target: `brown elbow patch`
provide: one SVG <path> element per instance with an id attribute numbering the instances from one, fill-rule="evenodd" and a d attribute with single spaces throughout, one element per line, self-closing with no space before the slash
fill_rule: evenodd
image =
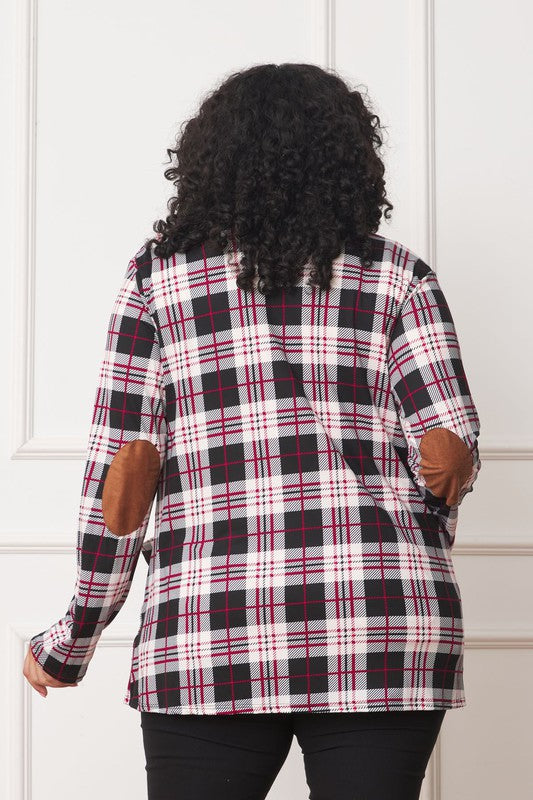
<path id="1" fill-rule="evenodd" d="M 148 440 L 138 439 L 126 443 L 115 454 L 108 469 L 104 483 L 102 497 L 102 512 L 105 524 L 112 533 L 118 536 L 124 536 L 137 529 L 141 524 L 153 499 L 157 486 L 160 470 L 160 459 L 159 452 L 155 445 Z"/>
<path id="2" fill-rule="evenodd" d="M 467 445 L 459 436 L 449 429 L 440 427 L 429 430 L 422 437 L 420 443 L 421 460 L 420 465 L 420 470 L 430 491 L 437 497 L 445 499 L 448 506 L 457 503 L 460 491 L 470 476 L 473 465 L 473 458 Z"/>

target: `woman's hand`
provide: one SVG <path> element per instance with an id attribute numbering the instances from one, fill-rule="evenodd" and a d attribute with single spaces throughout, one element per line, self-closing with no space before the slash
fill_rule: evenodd
<path id="1" fill-rule="evenodd" d="M 23 668 L 23 673 L 30 684 L 36 691 L 44 697 L 47 697 L 47 687 L 57 688 L 68 687 L 74 687 L 78 685 L 77 683 L 63 683 L 45 672 L 40 665 L 34 658 L 30 648 L 28 648 Z"/>

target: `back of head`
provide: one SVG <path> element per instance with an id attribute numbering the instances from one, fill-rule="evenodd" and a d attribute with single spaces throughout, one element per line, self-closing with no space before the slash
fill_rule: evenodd
<path id="1" fill-rule="evenodd" d="M 184 123 L 173 148 L 166 149 L 172 164 L 163 174 L 175 187 L 175 194 L 168 202 L 168 216 L 152 225 L 156 235 L 146 242 L 161 259 L 209 241 L 223 248 L 230 242 L 242 255 L 237 283 L 241 289 L 251 290 L 257 274 L 256 288 L 264 294 L 294 285 L 306 264 L 311 264 L 310 282 L 328 289 L 332 262 L 339 255 L 346 239 L 360 241 L 362 263 L 371 264 L 372 241 L 369 236 L 378 230 L 383 211 L 387 219 L 393 206 L 385 196 L 384 166 L 378 152 L 383 142 L 380 121 L 356 89 L 351 89 L 336 73 L 309 63 L 260 64 L 231 75 L 203 100 L 196 115 Z"/>

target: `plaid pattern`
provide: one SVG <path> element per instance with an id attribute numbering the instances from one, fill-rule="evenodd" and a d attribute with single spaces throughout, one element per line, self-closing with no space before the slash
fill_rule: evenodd
<path id="1" fill-rule="evenodd" d="M 270 295 L 242 292 L 235 284 L 238 251 L 232 246 L 222 252 L 207 243 L 163 261 L 143 245 L 131 260 L 112 311 L 90 433 L 79 518 L 76 587 L 64 618 L 30 640 L 33 655 L 47 672 L 66 683 L 82 680 L 102 631 L 124 604 L 141 551 L 148 564 L 145 592 L 124 703 L 139 710 L 173 713 L 255 713 L 311 710 L 320 712 L 447 708 L 464 706 L 462 606 L 451 556 L 460 501 L 471 491 L 481 465 L 477 445 L 480 423 L 466 379 L 453 320 L 435 272 L 401 243 L 375 234 L 373 267 L 361 267 L 355 238 L 335 261 L 329 292 L 307 286 L 308 264 L 296 288 Z M 101 496 L 108 467 L 122 444 L 145 438 L 157 447 L 161 462 L 153 538 L 146 538 L 150 509 L 138 529 L 121 537 L 110 532 L 102 517 Z M 429 493 L 419 470 L 421 436 L 432 427 L 448 427 L 468 445 L 475 465 L 455 507 Z"/>

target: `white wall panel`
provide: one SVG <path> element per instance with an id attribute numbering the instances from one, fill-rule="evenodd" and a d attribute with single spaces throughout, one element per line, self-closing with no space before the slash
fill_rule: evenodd
<path id="1" fill-rule="evenodd" d="M 472 384 L 477 391 L 486 447 L 533 449 L 533 418 L 530 412 L 533 383 L 530 354 L 533 347 L 531 320 L 533 285 L 530 238 L 531 228 L 533 152 L 531 146 L 533 123 L 533 77 L 531 39 L 533 6 L 517 0 L 504 4 L 480 0 L 440 2 L 435 2 L 436 182 L 438 268 L 442 268 L 450 298 L 457 312 Z"/>
<path id="2" fill-rule="evenodd" d="M 496 800 L 503 797 L 528 799 L 531 792 L 531 720 L 533 713 L 533 698 L 530 690 L 533 661 L 532 641 L 514 646 L 499 646 L 497 641 L 483 647 L 467 650 L 465 661 L 468 677 L 469 705 L 448 714 L 440 735 L 440 765 L 441 769 L 440 800 Z"/>
<path id="3" fill-rule="evenodd" d="M 429 258 L 430 242 L 430 225 L 428 201 L 428 168 L 427 41 L 427 11 L 424 2 L 385 0 L 379 3 L 370 3 L 363 0 L 338 0 L 335 4 L 335 65 L 339 72 L 361 91 L 367 91 L 374 110 L 385 127 L 382 154 L 386 167 L 387 195 L 394 206 L 390 222 L 383 221 L 379 232 L 383 235 L 403 239 L 423 258 Z"/>
<path id="4" fill-rule="evenodd" d="M 35 38 L 36 79 L 35 84 L 34 175 L 35 340 L 34 431 L 35 437 L 84 436 L 112 299 L 129 259 L 152 231 L 152 221 L 165 213 L 165 203 L 173 188 L 162 176 L 167 156 L 165 150 L 172 142 L 181 122 L 195 112 L 201 96 L 228 73 L 251 62 L 316 59 L 323 36 L 322 4 L 274 1 L 263 7 L 235 1 L 229 14 L 227 5 L 215 2 L 185 3 L 162 0 L 150 3 L 115 0 L 81 4 L 60 0 L 36 3 Z"/>

